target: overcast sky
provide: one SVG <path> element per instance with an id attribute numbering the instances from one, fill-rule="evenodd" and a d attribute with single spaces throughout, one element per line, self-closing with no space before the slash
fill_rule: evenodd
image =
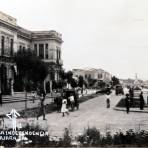
<path id="1" fill-rule="evenodd" d="M 0 0 L 0 10 L 16 18 L 17 18 L 18 25 L 30 30 L 50 30 L 54 29 L 62 34 L 64 42 L 62 48 L 62 56 L 64 64 L 64 68 L 67 70 L 75 68 L 84 68 L 86 67 L 101 68 L 121 78 L 134 78 L 136 73 L 138 73 L 138 77 L 142 79 L 148 79 L 148 71 L 147 67 L 148 61 L 148 0 Z"/>

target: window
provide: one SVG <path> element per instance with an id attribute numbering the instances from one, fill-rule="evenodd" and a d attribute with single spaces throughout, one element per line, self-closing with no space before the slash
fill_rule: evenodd
<path id="1" fill-rule="evenodd" d="M 34 44 L 34 52 L 36 56 L 37 54 L 37 44 Z"/>
<path id="2" fill-rule="evenodd" d="M 102 74 L 98 74 L 98 79 L 101 79 L 102 78 Z"/>
<path id="3" fill-rule="evenodd" d="M 61 59 L 61 51 L 59 49 L 59 59 Z"/>
<path id="4" fill-rule="evenodd" d="M 39 44 L 39 56 L 40 58 L 44 58 L 44 44 Z"/>
<path id="5" fill-rule="evenodd" d="M 88 78 L 91 79 L 91 75 L 90 73 Z"/>
<path id="6" fill-rule="evenodd" d="M 87 75 L 85 75 L 85 79 L 87 79 Z"/>
<path id="7" fill-rule="evenodd" d="M 5 37 L 3 36 L 2 35 L 1 42 L 1 55 L 4 55 L 4 50 L 5 46 L 4 45 L 5 41 Z"/>
<path id="8" fill-rule="evenodd" d="M 56 54 L 57 58 L 56 58 L 58 62 L 59 58 L 59 52 L 60 51 L 56 50 Z"/>
<path id="9" fill-rule="evenodd" d="M 20 44 L 19 48 L 20 52 L 22 50 L 22 46 Z"/>
<path id="10" fill-rule="evenodd" d="M 48 44 L 45 44 L 45 54 L 47 60 L 49 56 L 48 55 Z"/>
<path id="11" fill-rule="evenodd" d="M 14 44 L 13 39 L 11 39 L 10 44 L 10 55 L 13 56 L 13 42 Z"/>
<path id="12" fill-rule="evenodd" d="M 49 55 L 49 59 L 52 60 L 54 59 L 54 49 L 50 49 L 49 52 L 50 52 Z"/>
<path id="13" fill-rule="evenodd" d="M 25 47 L 23 47 L 23 53 L 25 51 Z"/>

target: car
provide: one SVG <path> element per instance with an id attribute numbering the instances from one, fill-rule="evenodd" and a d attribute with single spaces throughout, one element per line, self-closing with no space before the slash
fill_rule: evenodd
<path id="1" fill-rule="evenodd" d="M 115 88 L 115 94 L 118 95 L 120 94 L 124 95 L 124 93 L 122 85 L 116 85 Z"/>

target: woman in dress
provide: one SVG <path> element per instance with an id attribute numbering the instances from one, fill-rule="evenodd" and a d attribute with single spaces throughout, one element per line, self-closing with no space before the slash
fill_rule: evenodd
<path id="1" fill-rule="evenodd" d="M 67 100 L 65 99 L 63 99 L 62 102 L 61 112 L 63 117 L 65 116 L 65 112 L 68 116 L 69 114 L 69 112 L 67 108 Z"/>

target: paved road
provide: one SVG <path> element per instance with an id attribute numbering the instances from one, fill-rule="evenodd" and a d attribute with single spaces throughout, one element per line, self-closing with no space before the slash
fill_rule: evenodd
<path id="1" fill-rule="evenodd" d="M 113 110 L 113 109 L 122 96 L 116 96 L 112 93 L 111 100 L 111 108 L 107 109 L 105 100 L 106 100 L 105 96 L 103 95 L 87 101 L 80 104 L 80 108 L 78 111 L 70 112 L 69 116 L 62 117 L 61 113 L 54 112 L 50 114 L 46 115 L 46 121 L 42 121 L 42 117 L 39 118 L 38 123 L 43 126 L 48 125 L 48 128 L 51 135 L 54 135 L 61 136 L 63 133 L 64 128 L 70 127 L 71 128 L 74 135 L 83 132 L 84 128 L 91 127 L 95 126 L 96 127 L 101 130 L 102 134 L 106 132 L 106 130 L 111 130 L 112 132 L 119 131 L 120 127 L 123 130 L 131 129 L 131 128 L 136 130 L 143 129 L 148 129 L 148 113 L 139 113 L 131 112 L 127 115 L 126 112 Z M 37 122 L 36 119 L 31 118 L 26 122 Z M 20 122 L 22 121 L 21 119 Z"/>
<path id="2" fill-rule="evenodd" d="M 121 96 L 116 96 L 112 95 L 111 100 L 111 108 L 109 109 L 106 108 L 105 96 L 98 96 L 98 97 L 85 102 L 81 104 L 80 105 L 80 110 L 73 112 L 71 112 L 69 116 L 61 117 L 63 116 L 59 113 L 55 112 L 46 116 L 49 129 L 53 135 L 60 135 L 63 133 L 63 129 L 66 127 L 70 127 L 72 130 L 74 134 L 79 134 L 77 133 L 83 132 L 84 128 L 91 127 L 95 126 L 96 127 L 102 131 L 100 132 L 106 132 L 107 129 L 112 131 L 113 132 L 114 132 L 120 129 L 125 130 L 132 128 L 136 130 L 140 129 L 138 128 L 148 129 L 148 114 L 146 113 L 137 113 L 131 112 L 130 114 L 126 114 L 126 112 L 119 111 L 113 110 L 113 108 L 121 98 Z M 40 118 L 40 121 L 42 121 L 42 118 Z"/>

